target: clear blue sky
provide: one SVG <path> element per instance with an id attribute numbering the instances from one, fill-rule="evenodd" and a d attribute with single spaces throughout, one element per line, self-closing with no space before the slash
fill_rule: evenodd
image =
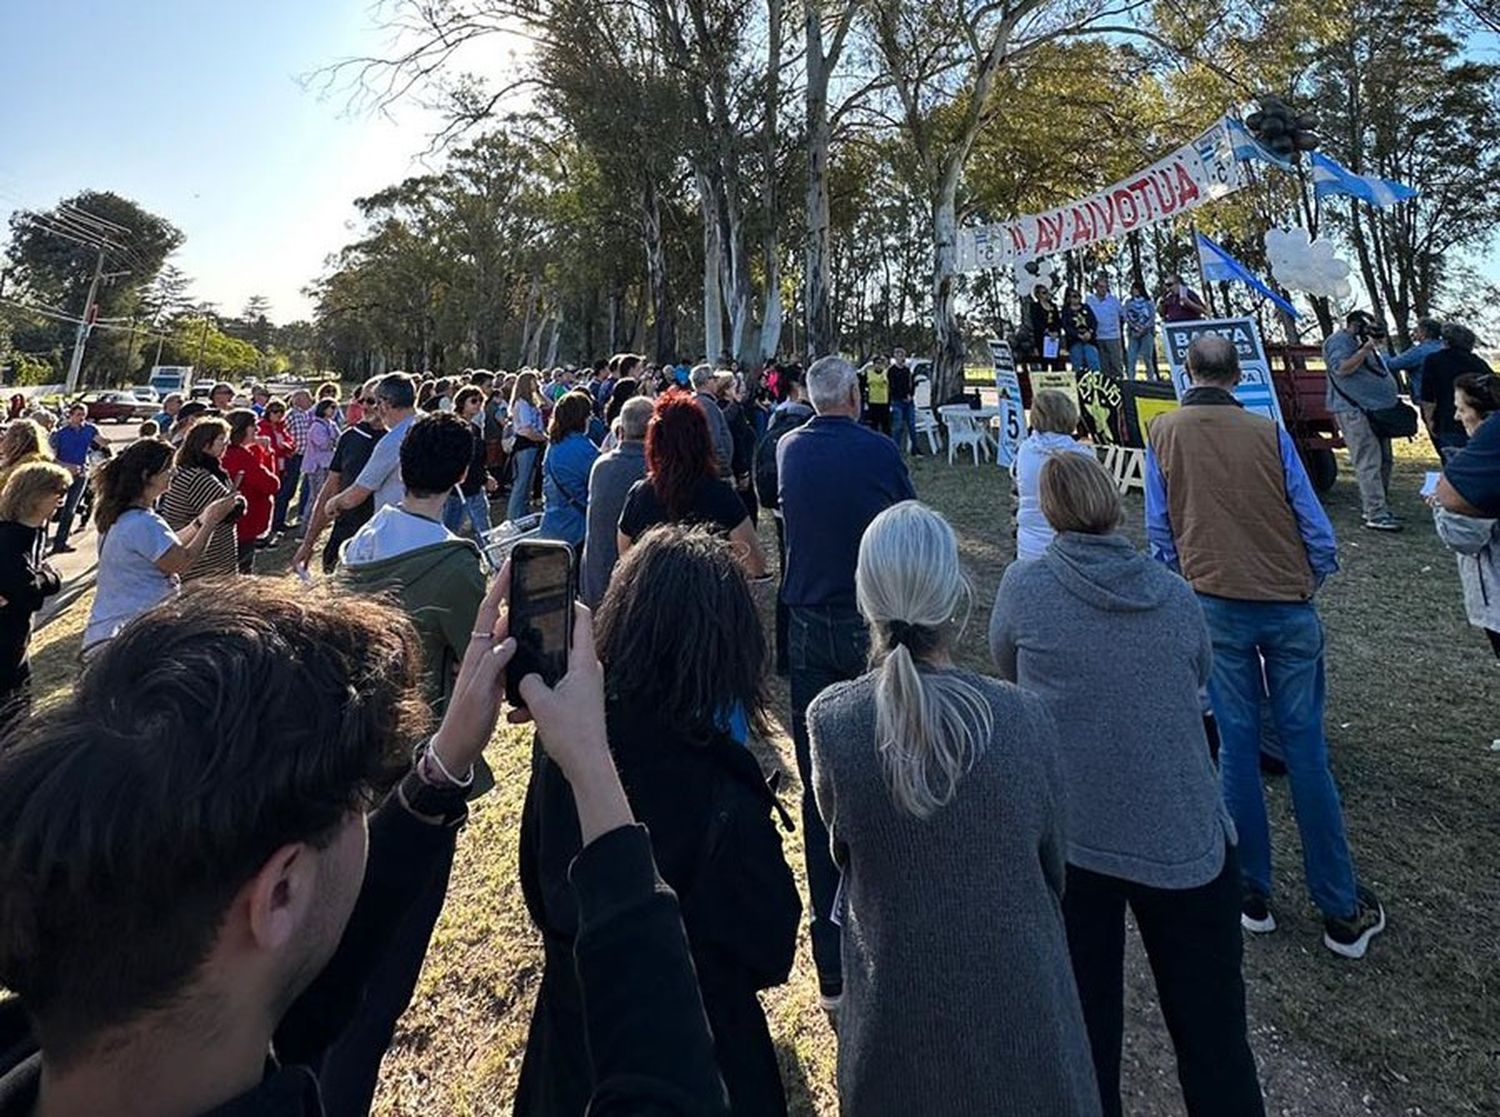
<path id="1" fill-rule="evenodd" d="M 269 296 L 277 321 L 305 315 L 310 307 L 299 291 L 320 272 L 324 257 L 351 239 L 352 200 L 424 169 L 412 160 L 426 148 L 433 118 L 415 107 L 399 111 L 397 120 L 348 115 L 343 95 L 323 99 L 298 85 L 298 77 L 347 55 L 380 51 L 384 36 L 374 29 L 369 0 L 0 0 L 0 39 L 7 65 L 0 103 L 0 223 L 16 208 L 45 208 L 83 188 L 114 190 L 175 223 L 187 236 L 175 262 L 194 279 L 193 293 L 234 314 L 253 293 Z M 488 64 L 505 65 L 498 43 Z"/>

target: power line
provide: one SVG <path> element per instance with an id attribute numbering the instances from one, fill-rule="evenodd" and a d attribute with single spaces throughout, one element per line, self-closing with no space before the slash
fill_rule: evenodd
<path id="1" fill-rule="evenodd" d="M 158 332 L 142 325 L 132 326 L 116 324 L 121 319 L 98 320 L 90 324 L 84 319 L 57 311 L 26 304 L 0 296 L 0 305 L 6 305 L 19 310 L 49 318 L 77 325 L 91 325 L 95 328 L 128 332 L 132 330 L 144 336 L 170 340 L 172 335 Z"/>

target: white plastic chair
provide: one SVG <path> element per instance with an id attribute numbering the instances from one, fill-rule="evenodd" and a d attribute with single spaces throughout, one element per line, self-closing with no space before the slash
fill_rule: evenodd
<path id="1" fill-rule="evenodd" d="M 540 513 L 531 513 L 517 521 L 506 520 L 483 535 L 480 541 L 481 554 L 490 571 L 497 572 L 504 564 L 515 544 L 523 539 L 535 536 L 540 527 L 542 517 Z"/>
<path id="2" fill-rule="evenodd" d="M 931 381 L 925 377 L 920 377 L 915 382 L 913 392 L 913 401 L 915 417 L 914 430 L 916 438 L 926 437 L 929 452 L 936 457 L 940 450 L 938 438 L 939 426 L 932 413 L 931 404 Z"/>
<path id="3" fill-rule="evenodd" d="M 989 445 L 983 425 L 966 404 L 941 406 L 938 410 L 948 431 L 948 456 L 950 465 L 954 463 L 957 449 L 962 446 L 969 446 L 976 466 L 988 458 Z"/>

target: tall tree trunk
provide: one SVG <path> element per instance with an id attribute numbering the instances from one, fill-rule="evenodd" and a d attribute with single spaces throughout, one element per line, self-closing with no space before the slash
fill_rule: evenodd
<path id="1" fill-rule="evenodd" d="M 720 213 L 723 220 L 721 237 L 725 251 L 724 301 L 728 308 L 730 328 L 728 350 L 737 359 L 747 364 L 751 357 L 751 335 L 755 333 L 752 320 L 754 310 L 751 288 L 749 258 L 743 210 L 740 199 L 741 185 L 737 154 L 733 153 L 734 137 L 726 131 L 721 131 Z M 719 350 L 707 354 L 710 360 L 718 359 Z"/>
<path id="2" fill-rule="evenodd" d="M 723 324 L 723 303 L 721 297 L 723 250 L 717 193 L 709 173 L 704 167 L 698 167 L 695 172 L 703 224 L 703 352 L 706 360 L 715 361 L 724 347 Z"/>
<path id="3" fill-rule="evenodd" d="M 560 306 L 554 313 L 552 320 L 552 330 L 545 363 L 546 367 L 551 368 L 556 367 L 561 331 L 563 323 L 563 314 Z"/>
<path id="4" fill-rule="evenodd" d="M 957 276 L 956 229 L 956 176 L 951 190 L 946 187 L 935 201 L 932 226 L 934 238 L 933 315 L 934 336 L 933 401 L 936 405 L 963 391 L 966 348 L 955 310 L 955 288 Z"/>
<path id="5" fill-rule="evenodd" d="M 621 351 L 620 342 L 621 308 L 622 295 L 619 283 L 617 278 L 611 278 L 608 302 L 608 347 L 611 355 Z"/>
<path id="6" fill-rule="evenodd" d="M 644 191 L 642 221 L 655 340 L 654 360 L 664 364 L 675 356 L 676 339 L 668 288 L 668 282 L 659 197 L 654 182 L 648 176 Z"/>
<path id="7" fill-rule="evenodd" d="M 764 270 L 763 306 L 764 310 L 758 355 L 760 364 L 775 356 L 780 342 L 783 312 L 780 293 L 781 275 L 779 244 L 779 216 L 776 197 L 777 139 L 780 85 L 779 80 L 782 40 L 782 21 L 784 0 L 768 0 L 768 59 L 765 121 L 762 138 L 763 150 L 762 206 L 764 226 L 762 250 Z"/>
<path id="8" fill-rule="evenodd" d="M 830 267 L 831 228 L 829 188 L 829 158 L 831 142 L 831 125 L 828 108 L 828 93 L 833 61 L 824 51 L 820 4 L 809 1 L 806 5 L 805 32 L 807 144 L 806 237 L 804 277 L 805 353 L 809 361 L 834 352 L 835 347 L 830 300 Z"/>
<path id="9" fill-rule="evenodd" d="M 533 274 L 529 285 L 525 316 L 524 316 L 517 362 L 520 366 L 528 364 L 528 352 L 530 348 L 533 325 L 540 293 L 540 274 Z"/>

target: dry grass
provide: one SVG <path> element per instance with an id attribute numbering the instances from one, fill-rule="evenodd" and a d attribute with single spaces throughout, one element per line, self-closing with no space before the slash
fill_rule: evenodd
<path id="1" fill-rule="evenodd" d="M 1465 624 L 1453 560 L 1440 546 L 1415 495 L 1428 460 L 1422 447 L 1399 450 L 1396 507 L 1412 519 L 1405 535 L 1381 536 L 1359 530 L 1356 493 L 1347 471 L 1329 499 L 1344 567 L 1320 600 L 1328 634 L 1329 732 L 1352 845 L 1361 875 L 1380 891 L 1389 909 L 1389 930 L 1360 964 L 1337 960 L 1318 944 L 1318 922 L 1305 897 L 1297 837 L 1284 787 L 1273 784 L 1271 798 L 1282 931 L 1247 945 L 1245 966 L 1256 1048 L 1271 1113 L 1304 1117 L 1352 1114 L 1448 1115 L 1500 1112 L 1500 944 L 1493 928 L 1500 911 L 1500 853 L 1494 804 L 1500 800 L 1500 756 L 1487 747 L 1500 733 L 1500 674 L 1482 638 Z M 517 822 L 529 769 L 529 742 L 508 730 L 489 749 L 498 789 L 479 803 L 461 841 L 453 884 L 415 999 L 387 1058 L 376 1113 L 438 1116 L 506 1113 L 515 1083 L 539 969 L 539 943 L 526 918 L 516 879 Z M 965 634 L 961 658 L 984 667 L 983 623 L 1004 565 L 1013 554 L 1010 496 L 1001 470 L 925 460 L 914 469 L 918 492 L 952 519 L 976 585 L 975 616 Z M 791 982 L 764 998 L 796 1114 L 835 1114 L 834 1042 L 817 1006 L 815 977 L 804 936 Z M 1180 1114 L 1171 1054 L 1140 951 L 1132 949 L 1125 1083 L 1127 1113 Z M 38 635 L 35 660 L 39 696 L 52 701 L 68 687 L 87 600 Z M 800 832 L 789 837 L 787 855 L 801 876 Z M 791 743 L 784 737 L 770 745 L 790 767 Z M 1130 499 L 1134 535 L 1141 538 L 1139 496 Z M 786 722 L 785 690 L 777 690 L 777 713 Z"/>

